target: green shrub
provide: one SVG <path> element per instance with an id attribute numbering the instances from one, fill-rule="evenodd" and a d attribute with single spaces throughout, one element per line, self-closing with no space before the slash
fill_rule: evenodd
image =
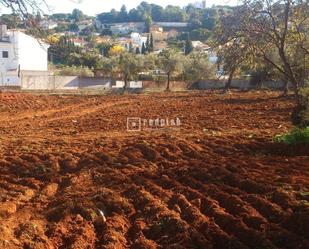
<path id="1" fill-rule="evenodd" d="M 57 75 L 67 76 L 71 76 L 88 77 L 94 77 L 94 74 L 92 70 L 87 67 L 79 66 L 64 66 L 64 67 L 60 69 L 57 73 Z"/>
<path id="2" fill-rule="evenodd" d="M 305 127 L 307 128 L 296 128 L 291 132 L 283 135 L 279 135 L 275 137 L 275 141 L 280 142 L 282 142 L 288 144 L 309 144 L 309 127 Z"/>

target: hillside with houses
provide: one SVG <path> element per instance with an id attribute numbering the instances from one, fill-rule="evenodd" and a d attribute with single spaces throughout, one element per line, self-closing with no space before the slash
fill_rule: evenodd
<path id="1" fill-rule="evenodd" d="M 222 15 L 231 11 L 232 7 L 226 6 L 214 6 L 210 8 L 206 8 L 205 2 L 194 3 L 182 8 L 175 6 L 168 6 L 164 8 L 158 5 L 143 2 L 135 8 L 128 11 L 125 5 L 118 11 L 113 9 L 109 12 L 102 13 L 96 16 L 85 15 L 81 10 L 75 9 L 70 13 L 56 13 L 48 15 L 37 14 L 32 16 L 30 21 L 24 22 L 19 16 L 4 14 L 0 18 L 3 29 L 2 36 L 2 50 L 8 52 L 10 58 L 16 62 L 10 62 L 7 58 L 2 57 L 2 78 L 11 77 L 3 80 L 2 85 L 13 84 L 20 84 L 19 77 L 21 73 L 25 74 L 36 71 L 45 75 L 54 74 L 68 76 L 99 77 L 112 78 L 112 81 L 123 80 L 121 69 L 112 72 L 108 67 L 115 58 L 125 52 L 139 56 L 144 55 L 137 60 L 155 60 L 150 55 L 158 55 L 169 49 L 180 56 L 190 54 L 194 52 L 203 54 L 210 64 L 215 65 L 217 61 L 216 51 L 211 46 L 217 20 Z M 14 56 L 18 51 L 13 37 L 9 39 L 11 48 L 6 50 L 5 42 L 3 42 L 4 37 L 17 32 L 33 41 L 28 46 L 28 50 L 37 63 L 41 63 L 41 67 L 32 66 L 28 63 L 28 68 L 23 68 L 22 64 L 17 62 L 21 59 Z M 149 69 L 144 68 L 132 74 L 140 74 L 133 80 L 141 80 L 141 73 L 151 74 L 155 71 L 166 71 L 158 66 Z M 41 43 L 46 45 L 40 47 L 43 49 L 43 56 L 36 53 L 36 49 Z M 173 73 L 175 78 L 181 80 L 181 73 L 178 69 L 177 75 Z M 48 60 L 49 67 L 42 65 L 47 65 Z M 150 78 L 154 79 L 156 75 Z"/>

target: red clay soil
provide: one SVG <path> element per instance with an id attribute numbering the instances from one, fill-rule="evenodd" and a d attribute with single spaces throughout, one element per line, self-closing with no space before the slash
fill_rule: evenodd
<path id="1" fill-rule="evenodd" d="M 24 94 L 0 93 L 0 248 L 69 248 L 73 249 L 92 248 L 132 248 L 136 249 L 169 248 L 182 249 L 199 248 L 238 249 L 247 248 L 266 249 L 279 248 L 302 249 L 309 248 L 309 146 L 290 146 L 273 143 L 273 137 L 290 129 L 290 116 L 293 106 L 293 99 L 280 97 L 277 92 L 234 92 L 224 95 L 217 92 L 192 92 L 188 93 L 170 93 L 147 95 L 99 96 L 43 96 Z M 127 117 L 139 117 L 147 119 L 165 118 L 181 120 L 181 127 L 169 127 L 133 132 L 127 132 Z"/>

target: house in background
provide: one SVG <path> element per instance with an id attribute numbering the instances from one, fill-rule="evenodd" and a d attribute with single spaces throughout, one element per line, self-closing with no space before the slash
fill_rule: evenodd
<path id="1" fill-rule="evenodd" d="M 160 27 L 161 27 L 165 30 L 167 31 L 172 29 L 176 29 L 178 31 L 183 31 L 187 28 L 189 27 L 189 23 L 187 22 L 155 22 L 152 24 Z"/>
<path id="2" fill-rule="evenodd" d="M 40 27 L 45 30 L 50 30 L 54 29 L 58 27 L 58 24 L 56 22 L 46 19 L 47 20 L 42 20 L 40 23 Z"/>
<path id="3" fill-rule="evenodd" d="M 176 29 L 172 29 L 168 31 L 167 39 L 176 39 L 179 33 L 178 32 Z"/>
<path id="4" fill-rule="evenodd" d="M 101 23 L 101 22 L 98 17 L 97 17 L 94 22 L 95 27 L 101 32 L 106 29 L 111 30 L 113 34 L 120 35 L 127 35 L 133 32 L 141 33 L 145 31 L 145 22 L 135 22 L 115 23 Z"/>
<path id="5" fill-rule="evenodd" d="M 195 50 L 201 52 L 208 53 L 208 51 L 212 48 L 206 44 L 200 41 L 192 41 L 192 45 Z"/>
<path id="6" fill-rule="evenodd" d="M 152 25 L 150 28 L 150 33 L 157 32 L 163 33 L 161 32 L 163 32 L 163 28 L 157 25 Z"/>
<path id="7" fill-rule="evenodd" d="M 84 47 L 88 44 L 87 43 L 83 38 L 75 37 L 76 38 L 72 38 L 71 40 L 74 44 L 76 46 L 80 47 Z"/>
<path id="8" fill-rule="evenodd" d="M 18 30 L 7 30 L 6 25 L 0 25 L 0 85 L 5 86 L 16 86 L 20 85 L 20 77 L 21 73 L 38 72 L 48 72 L 48 49 L 49 45 L 42 42 Z"/>
<path id="9" fill-rule="evenodd" d="M 106 28 L 111 30 L 113 34 L 120 35 L 127 35 L 133 32 L 141 33 L 143 32 L 145 28 L 145 24 L 142 22 L 143 23 L 135 22 L 130 22 L 126 23 L 116 23 L 105 25 L 104 24 L 105 28 Z"/>
<path id="10" fill-rule="evenodd" d="M 147 36 L 144 35 L 144 36 L 138 33 L 133 32 L 132 34 L 131 32 L 131 41 L 134 43 L 132 44 L 136 44 L 137 48 L 138 46 L 141 52 L 142 49 L 142 45 L 143 43 L 146 44 L 147 40 Z"/>

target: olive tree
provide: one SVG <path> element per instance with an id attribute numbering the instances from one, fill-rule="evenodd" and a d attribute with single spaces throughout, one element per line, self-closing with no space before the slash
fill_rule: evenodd
<path id="1" fill-rule="evenodd" d="M 137 78 L 138 77 L 138 73 L 142 70 L 142 64 L 141 55 L 137 55 L 132 53 L 125 52 L 118 56 L 117 64 L 118 70 L 119 73 L 122 74 L 124 82 L 124 88 L 125 90 L 128 86 L 128 80 L 133 80 Z"/>
<path id="2" fill-rule="evenodd" d="M 299 91 L 304 85 L 308 70 L 308 63 L 306 63 L 308 54 L 308 38 L 309 10 L 308 1 L 296 0 L 297 1 L 287 0 L 245 0 L 243 4 L 235 9 L 231 16 L 220 22 L 224 30 L 222 42 L 226 44 L 235 41 L 238 43 L 225 53 L 229 55 L 232 54 L 237 50 L 240 57 L 246 57 L 248 50 L 251 55 L 264 60 L 269 66 L 273 67 L 292 83 L 295 92 L 296 100 L 299 101 Z M 246 48 L 245 52 L 241 48 Z"/>
<path id="3" fill-rule="evenodd" d="M 225 49 L 223 57 L 231 59 L 228 63 L 233 72 L 233 66 L 243 61 L 239 58 L 250 58 L 255 62 L 261 60 L 267 65 L 275 69 L 279 76 L 285 83 L 290 82 L 293 87 L 296 105 L 295 111 L 293 115 L 293 122 L 298 123 L 299 114 L 304 109 L 301 90 L 305 86 L 309 76 L 309 44 L 308 40 L 309 22 L 309 5 L 308 0 L 244 0 L 242 5 L 235 7 L 233 12 L 230 15 L 221 17 L 220 27 L 222 36 L 217 36 L 217 40 L 221 46 L 226 46 L 231 43 L 233 43 L 232 49 Z M 249 64 L 247 60 L 244 64 Z"/>
<path id="4" fill-rule="evenodd" d="M 166 90 L 169 91 L 170 89 L 170 80 L 171 76 L 175 76 L 181 72 L 182 71 L 183 61 L 183 56 L 182 56 L 178 53 L 177 53 L 173 50 L 169 49 L 165 49 L 167 50 L 163 50 L 159 55 L 158 62 L 158 67 L 163 70 L 164 70 L 167 75 L 168 78 Z"/>
<path id="5" fill-rule="evenodd" d="M 207 54 L 199 53 L 192 53 L 189 55 L 184 57 L 183 66 L 183 74 L 185 81 L 189 83 L 189 84 L 193 84 L 199 81 L 213 78 L 215 75 L 215 65 L 211 65 L 208 58 Z"/>

